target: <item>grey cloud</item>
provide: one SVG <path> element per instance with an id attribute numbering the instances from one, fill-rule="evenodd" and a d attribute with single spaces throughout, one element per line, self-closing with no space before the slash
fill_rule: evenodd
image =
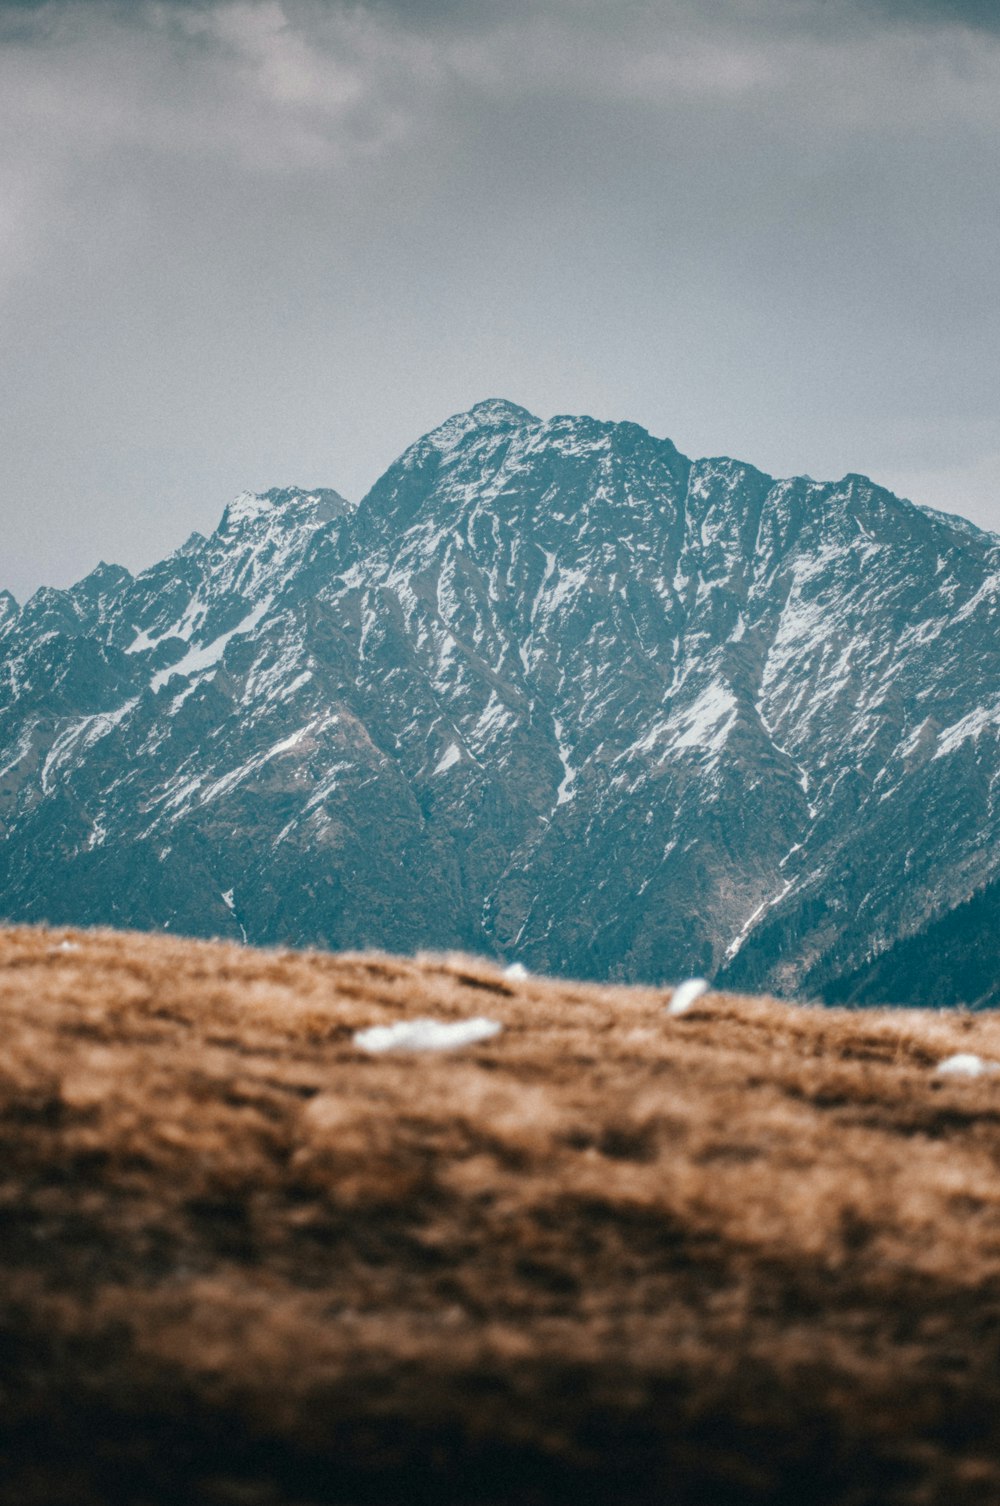
<path id="1" fill-rule="evenodd" d="M 472 32 L 508 27 L 512 22 L 534 17 L 556 19 L 574 32 L 630 30 L 634 26 L 654 35 L 660 27 L 698 19 L 706 26 L 729 27 L 741 25 L 787 35 L 820 24 L 842 30 L 845 26 L 868 27 L 878 17 L 890 22 L 916 22 L 1000 31 L 1000 9 L 995 0 L 808 0 L 792 8 L 783 0 L 719 0 L 709 9 L 694 0 L 617 0 L 612 8 L 588 0 L 283 0 L 282 7 L 289 19 L 306 27 L 334 14 L 368 14 L 411 31 Z M 232 4 L 234 0 L 0 0 L 0 20 L 54 19 L 60 15 L 89 11 L 115 15 L 134 24 L 143 24 L 150 16 L 171 11 L 208 14 Z"/>
<path id="2" fill-rule="evenodd" d="M 617 0 L 613 6 L 595 4 L 592 0 L 304 0 L 318 10 L 353 4 L 411 27 L 432 26 L 441 28 L 478 29 L 503 26 L 517 16 L 540 15 L 558 16 L 571 27 L 582 30 L 605 27 L 614 30 L 635 25 L 654 31 L 661 24 L 700 15 L 704 23 L 730 25 L 740 22 L 787 32 L 809 27 L 814 21 L 868 26 L 875 15 L 890 21 L 920 21 L 942 26 L 957 25 L 992 30 L 1000 29 L 1000 8 L 995 0 L 806 0 L 806 4 L 791 8 L 782 0 L 720 0 L 708 8 L 698 0 Z M 182 5 L 190 0 L 174 0 Z"/>
<path id="3" fill-rule="evenodd" d="M 876 0 L 878 10 L 889 18 L 907 21 L 927 22 L 942 26 L 957 24 L 983 30 L 1000 32 L 1000 9 L 995 0 Z"/>
<path id="4" fill-rule="evenodd" d="M 247 485 L 330 484 L 356 497 L 405 444 L 446 414 L 500 390 L 540 413 L 575 410 L 635 419 L 694 453 L 733 452 L 775 471 L 868 472 L 918 498 L 1000 521 L 993 478 L 1000 469 L 1000 315 L 993 295 L 1000 266 L 1000 51 L 929 0 L 715 0 L 535 0 L 521 4 L 441 0 L 227 0 L 121 4 L 116 0 L 0 1 L 5 35 L 19 17 L 18 45 L 0 46 L 0 306 L 4 556 L 0 587 L 67 581 L 104 556 L 139 565 L 214 522 L 228 496 Z"/>

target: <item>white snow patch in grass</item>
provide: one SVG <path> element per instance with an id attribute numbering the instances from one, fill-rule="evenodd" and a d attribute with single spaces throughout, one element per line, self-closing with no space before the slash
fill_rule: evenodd
<path id="1" fill-rule="evenodd" d="M 675 1016 L 687 1013 L 698 999 L 708 992 L 710 987 L 708 981 L 702 978 L 689 978 L 680 984 L 674 989 L 668 1006 L 667 1013 Z"/>
<path id="2" fill-rule="evenodd" d="M 1000 1072 L 1000 1063 L 984 1059 L 972 1053 L 957 1053 L 941 1061 L 935 1070 L 938 1075 L 972 1078 Z"/>
<path id="3" fill-rule="evenodd" d="M 400 1021 L 390 1026 L 377 1026 L 354 1033 L 354 1042 L 360 1049 L 375 1054 L 397 1050 L 414 1052 L 452 1050 L 487 1040 L 499 1034 L 503 1027 L 500 1023 L 484 1017 L 475 1017 L 461 1021 L 443 1021 L 422 1017 L 409 1021 Z"/>

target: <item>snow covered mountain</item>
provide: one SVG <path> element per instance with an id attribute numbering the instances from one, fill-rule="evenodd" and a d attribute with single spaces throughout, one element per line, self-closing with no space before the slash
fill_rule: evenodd
<path id="1" fill-rule="evenodd" d="M 176 554 L 138 576 L 104 564 L 70 591 L 40 590 L 23 608 L 0 596 L 0 912 L 10 918 L 170 929 L 274 943 L 471 948 L 556 973 L 654 982 L 699 970 L 734 985 L 837 999 L 1000 1002 L 1000 645 L 997 641 L 1000 541 L 965 522 L 915 507 L 855 474 L 833 484 L 774 479 L 729 458 L 692 461 L 635 425 L 561 416 L 544 423 L 511 403 L 491 400 L 446 422 L 408 450 L 356 508 L 331 491 L 284 490 L 237 498 L 210 539 L 195 535 Z"/>

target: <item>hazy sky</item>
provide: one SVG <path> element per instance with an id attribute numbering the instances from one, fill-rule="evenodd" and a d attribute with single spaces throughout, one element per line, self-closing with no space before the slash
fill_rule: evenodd
<path id="1" fill-rule="evenodd" d="M 1000 9 L 997 0 L 296 0 L 0 2 L 0 299 L 3 553 L 0 580 L 22 597 L 40 583 L 68 584 L 103 557 L 141 566 L 215 523 L 232 493 L 282 484 L 331 485 L 356 499 L 405 445 L 453 411 L 498 394 L 536 410 L 634 419 L 692 454 L 731 453 L 779 474 L 864 472 L 912 497 L 1000 529 Z"/>

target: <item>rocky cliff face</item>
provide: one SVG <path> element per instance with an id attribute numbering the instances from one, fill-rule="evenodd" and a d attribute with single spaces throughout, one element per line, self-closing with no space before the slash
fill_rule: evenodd
<path id="1" fill-rule="evenodd" d="M 333 492 L 288 490 L 238 498 L 217 528 L 138 577 L 104 565 L 73 589 L 0 605 L 0 912 L 12 919 L 102 923 L 324 946 L 461 947 L 523 960 L 532 969 L 602 978 L 659 980 L 701 970 L 731 985 L 822 996 L 949 1003 L 999 1000 L 990 886 L 1000 882 L 1000 645 L 996 631 L 1000 541 L 962 521 L 921 510 L 855 475 L 833 484 L 774 479 L 730 459 L 692 461 L 637 426 L 566 417 L 543 422 L 508 402 L 488 402 L 450 420 L 408 450 L 355 509 Z"/>

